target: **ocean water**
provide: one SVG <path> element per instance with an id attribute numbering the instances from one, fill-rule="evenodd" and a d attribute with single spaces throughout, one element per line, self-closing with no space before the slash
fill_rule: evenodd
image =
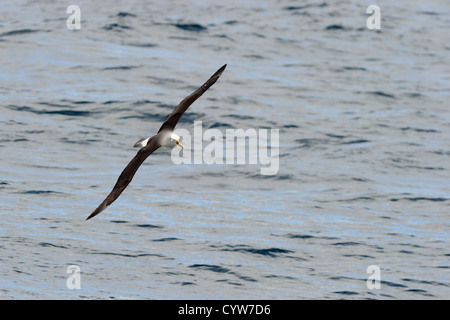
<path id="1" fill-rule="evenodd" d="M 449 54 L 450 7 L 447 1 L 376 1 L 381 10 L 381 30 L 369 30 L 366 25 L 368 1 L 154 1 L 76 1 L 81 11 L 81 30 L 67 29 L 67 3 L 59 1 L 4 1 L 0 7 L 0 219 L 0 298 L 5 299 L 450 299 L 449 250 L 450 173 Z M 84 221 L 110 191 L 122 170 L 137 151 L 131 147 L 140 138 L 153 135 L 177 103 L 226 62 L 229 66 L 216 84 L 188 109 L 177 127 L 194 132 L 194 121 L 202 121 L 203 129 L 279 129 L 279 169 L 276 175 L 260 175 L 261 164 L 173 164 L 170 151 L 159 151 L 148 158 L 128 188 L 114 204 L 92 220 Z M 377 275 L 379 290 L 368 286 Z M 72 264 L 78 267 L 79 274 L 70 273 Z M 71 289 L 67 281 L 81 285 Z M 373 265 L 378 273 L 366 272 Z"/>

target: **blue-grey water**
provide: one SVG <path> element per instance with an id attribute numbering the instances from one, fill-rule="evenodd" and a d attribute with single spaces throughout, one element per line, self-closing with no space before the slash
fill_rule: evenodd
<path id="1" fill-rule="evenodd" d="M 0 298 L 7 299 L 342 299 L 450 299 L 449 251 L 450 167 L 450 67 L 449 54 L 450 7 L 447 1 L 282 1 L 76 1 L 81 10 L 81 30 L 69 30 L 66 25 L 68 1 L 3 1 L 0 7 Z M 153 135 L 175 105 L 225 63 L 229 65 L 219 81 L 190 108 L 176 127 L 194 131 L 193 121 L 202 120 L 204 129 L 279 129 L 279 172 L 275 175 L 260 175 L 260 164 L 173 164 L 169 151 L 159 151 L 147 159 L 128 188 L 115 203 L 93 220 L 84 220 L 109 193 L 121 171 L 137 151 L 131 147 L 140 138 Z M 381 30 L 369 30 L 366 25 L 368 5 L 377 4 L 381 10 Z M 67 268 L 74 264 L 80 269 L 80 289 L 69 289 Z M 367 267 L 379 267 L 380 289 L 369 289 Z"/>

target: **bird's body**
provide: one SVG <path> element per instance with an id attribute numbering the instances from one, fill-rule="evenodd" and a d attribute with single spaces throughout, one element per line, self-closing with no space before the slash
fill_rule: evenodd
<path id="1" fill-rule="evenodd" d="M 133 146 L 141 148 L 136 155 L 124 169 L 118 179 L 113 189 L 103 202 L 85 219 L 88 220 L 95 216 L 104 210 L 119 197 L 132 180 L 137 170 L 147 157 L 151 155 L 156 150 L 161 147 L 172 148 L 177 145 L 184 148 L 180 141 L 180 137 L 174 133 L 175 127 L 181 117 L 188 107 L 216 82 L 225 69 L 226 65 L 224 65 L 207 81 L 199 88 L 190 95 L 183 99 L 162 125 L 157 134 L 151 137 L 141 139 Z"/>
<path id="2" fill-rule="evenodd" d="M 161 146 L 161 147 L 168 148 L 172 148 L 177 145 L 179 145 L 183 147 L 179 141 L 180 137 L 170 130 L 166 130 L 159 132 L 156 136 L 158 137 L 158 141 Z M 136 148 L 141 148 L 146 146 L 149 141 L 152 137 L 146 137 L 148 138 L 143 138 L 136 142 L 134 146 Z"/>

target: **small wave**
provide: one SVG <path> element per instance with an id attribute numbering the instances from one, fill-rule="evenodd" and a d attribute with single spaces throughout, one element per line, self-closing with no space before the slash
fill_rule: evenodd
<path id="1" fill-rule="evenodd" d="M 434 15 L 432 16 L 436 15 L 440 15 L 439 13 L 432 11 L 420 11 L 417 13 L 425 15 Z"/>
<path id="2" fill-rule="evenodd" d="M 325 30 L 341 30 L 345 31 L 350 30 L 350 28 L 342 26 L 343 25 L 333 24 L 332 25 L 328 25 L 326 28 L 325 26 Z"/>
<path id="3" fill-rule="evenodd" d="M 116 15 L 119 17 L 136 17 L 136 15 L 128 12 L 120 12 Z"/>
<path id="4" fill-rule="evenodd" d="M 300 144 L 299 148 L 310 148 L 318 145 L 325 144 L 326 144 L 330 141 L 326 139 L 312 138 L 304 138 L 300 139 L 297 139 L 294 141 Z"/>
<path id="5" fill-rule="evenodd" d="M 189 268 L 199 269 L 211 271 L 219 273 L 226 273 L 230 272 L 230 269 L 222 267 L 217 265 L 203 264 L 193 264 L 195 265 L 190 265 Z"/>
<path id="6" fill-rule="evenodd" d="M 349 71 L 367 71 L 367 69 L 363 67 L 344 67 L 340 70 Z"/>
<path id="7" fill-rule="evenodd" d="M 207 27 L 205 27 L 199 24 L 195 24 L 196 23 L 192 24 L 172 24 L 176 27 L 183 30 L 193 32 L 199 32 L 203 31 L 207 29 Z"/>
<path id="8" fill-rule="evenodd" d="M 417 128 L 405 127 L 401 127 L 403 128 L 399 128 L 403 131 L 407 131 L 411 130 L 417 132 L 432 133 L 436 133 L 440 131 L 433 129 L 425 129 Z"/>
<path id="9" fill-rule="evenodd" d="M 74 104 L 91 104 L 95 103 L 94 101 L 80 100 L 79 101 L 73 100 L 64 99 L 60 101 L 67 102 Z"/>
<path id="10" fill-rule="evenodd" d="M 330 240 L 334 241 L 339 239 L 338 237 L 320 236 L 314 236 L 306 234 L 296 234 L 288 233 L 290 234 L 286 234 L 285 236 L 292 239 L 313 239 L 326 240 Z"/>
<path id="11" fill-rule="evenodd" d="M 315 7 L 316 7 L 320 8 L 325 7 L 329 5 L 325 2 L 318 4 L 310 4 L 295 6 L 288 6 L 283 8 L 284 10 L 291 11 L 303 10 L 308 8 Z"/>
<path id="12" fill-rule="evenodd" d="M 422 289 L 407 289 L 406 291 L 408 292 L 420 294 L 424 296 L 432 297 L 435 296 L 431 294 L 427 291 Z"/>
<path id="13" fill-rule="evenodd" d="M 182 286 L 191 285 L 197 285 L 195 283 L 191 282 L 182 282 L 181 284 Z"/>
<path id="14" fill-rule="evenodd" d="M 446 283 L 434 281 L 420 280 L 408 278 L 403 278 L 402 281 L 414 283 L 421 285 L 427 285 L 440 286 L 449 287 L 450 285 L 446 284 Z"/>
<path id="15" fill-rule="evenodd" d="M 237 20 L 227 20 L 229 21 L 225 21 L 224 24 L 231 25 L 233 25 L 239 23 L 239 21 Z"/>
<path id="16" fill-rule="evenodd" d="M 124 101 L 114 100 L 109 100 L 102 103 L 105 105 L 112 104 L 121 103 Z"/>
<path id="17" fill-rule="evenodd" d="M 376 257 L 367 255 L 359 254 L 346 254 L 348 255 L 343 255 L 344 257 L 355 258 L 362 260 L 365 259 L 376 259 L 374 258 Z"/>
<path id="18" fill-rule="evenodd" d="M 88 116 L 94 113 L 89 111 L 75 110 L 66 109 L 62 110 L 41 110 L 27 106 L 23 106 L 9 105 L 8 108 L 13 110 L 29 112 L 41 115 L 44 114 L 51 115 L 55 115 L 76 116 Z"/>
<path id="19" fill-rule="evenodd" d="M 0 34 L 0 37 L 5 36 L 12 36 L 26 34 L 38 32 L 42 31 L 38 29 L 18 29 L 20 30 L 15 30 L 7 32 Z"/>
<path id="20" fill-rule="evenodd" d="M 143 100 L 138 100 L 132 103 L 133 106 L 136 106 L 148 104 L 155 104 L 156 102 L 151 100 L 145 99 L 141 99 Z M 173 106 L 172 107 L 173 109 Z"/>
<path id="21" fill-rule="evenodd" d="M 173 237 L 166 237 L 168 238 L 155 239 L 151 241 L 158 242 L 164 242 L 169 241 L 180 240 L 179 238 Z"/>
<path id="22" fill-rule="evenodd" d="M 56 194 L 54 193 L 58 194 L 62 192 L 60 192 L 49 190 L 27 190 L 29 191 L 23 191 L 18 193 L 21 194 Z"/>
<path id="23" fill-rule="evenodd" d="M 406 159 L 400 158 L 392 158 L 387 160 L 386 162 L 390 164 L 388 165 L 398 168 L 405 169 L 409 169 L 428 170 L 432 171 L 430 170 L 442 171 L 447 170 L 443 167 L 428 167 L 428 166 L 408 165 L 403 163 L 409 163 L 413 162 Z"/>
<path id="24" fill-rule="evenodd" d="M 150 48 L 157 47 L 158 45 L 158 44 L 147 42 L 130 42 L 132 43 L 127 43 L 128 46 L 130 46 L 142 48 Z"/>
<path id="25" fill-rule="evenodd" d="M 134 225 L 135 227 L 144 228 L 163 228 L 163 227 L 155 225 L 149 224 L 138 224 Z"/>
<path id="26" fill-rule="evenodd" d="M 347 296 L 355 295 L 358 295 L 359 294 L 358 292 L 350 291 L 336 291 L 333 293 Z"/>
<path id="27" fill-rule="evenodd" d="M 235 246 L 228 246 L 228 248 L 224 248 L 220 250 L 225 251 L 233 251 L 240 252 L 249 253 L 266 256 L 275 258 L 276 257 L 280 254 L 290 253 L 294 253 L 294 251 L 279 248 L 271 247 L 273 248 L 261 249 L 254 248 L 244 245 L 239 245 Z"/>
<path id="28" fill-rule="evenodd" d="M 103 68 L 103 70 L 129 70 L 141 67 L 141 65 L 137 66 L 131 65 L 127 65 L 123 66 L 119 66 L 107 67 Z"/>
<path id="29" fill-rule="evenodd" d="M 189 268 L 212 271 L 212 272 L 228 274 L 233 275 L 242 280 L 250 282 L 257 282 L 257 280 L 253 278 L 246 276 L 241 275 L 227 268 L 216 265 L 204 264 L 193 264 L 195 265 L 190 265 Z M 227 279 L 223 280 L 217 280 L 220 281 L 225 281 L 235 285 L 242 285 L 239 283 L 231 282 Z"/>
<path id="30" fill-rule="evenodd" d="M 389 281 L 382 280 L 381 282 L 381 286 L 386 285 L 390 287 L 407 288 L 407 286 L 402 284 Z"/>
<path id="31" fill-rule="evenodd" d="M 47 132 L 43 130 L 26 130 L 25 133 L 28 134 L 41 134 Z"/>
<path id="32" fill-rule="evenodd" d="M 32 274 L 18 269 L 15 267 L 11 270 L 17 273 L 31 276 Z"/>
<path id="33" fill-rule="evenodd" d="M 356 242 L 349 241 L 345 242 L 337 242 L 330 245 L 339 246 L 353 246 L 362 245 L 362 243 Z"/>
<path id="34" fill-rule="evenodd" d="M 342 139 L 346 138 L 348 136 L 333 134 L 335 133 L 325 133 L 325 135 L 331 138 Z"/>
<path id="35" fill-rule="evenodd" d="M 210 125 L 207 125 L 208 130 L 209 129 L 214 128 L 231 128 L 232 126 L 230 124 L 221 122 L 215 122 Z"/>
<path id="36" fill-rule="evenodd" d="M 358 139 L 356 140 L 348 141 L 340 143 L 343 145 L 356 144 L 367 143 L 371 142 L 370 140 L 362 139 Z"/>
<path id="37" fill-rule="evenodd" d="M 90 254 L 105 255 L 118 256 L 122 257 L 133 258 L 152 257 L 164 257 L 163 255 L 157 254 L 150 254 L 146 253 L 136 254 L 126 254 L 122 253 L 106 252 L 94 252 Z"/>
<path id="38" fill-rule="evenodd" d="M 384 97 L 389 98 L 395 98 L 395 96 L 391 94 L 386 93 L 381 91 L 370 91 L 372 92 L 367 92 L 367 93 L 372 95 Z"/>
<path id="39" fill-rule="evenodd" d="M 67 110 L 66 110 L 62 110 L 58 111 L 42 111 L 43 114 L 53 114 L 71 116 L 88 116 L 92 114 L 92 112 L 88 111 Z"/>
<path id="40" fill-rule="evenodd" d="M 88 145 L 92 143 L 99 142 L 103 141 L 99 139 L 92 139 L 78 140 L 74 140 L 65 137 L 60 139 L 60 141 L 64 143 L 73 144 Z"/>
<path id="41" fill-rule="evenodd" d="M 424 96 L 423 94 L 415 92 L 411 92 L 413 93 L 406 93 L 406 96 L 410 98 L 419 98 Z"/>
<path id="42" fill-rule="evenodd" d="M 112 23 L 103 27 L 104 30 L 111 31 L 119 31 L 119 32 L 123 30 L 124 29 L 131 29 L 133 28 L 126 25 L 117 23 Z"/>
<path id="43" fill-rule="evenodd" d="M 67 249 L 67 247 L 60 245 L 55 245 L 51 243 L 43 242 L 39 243 L 40 246 L 45 247 L 52 247 L 64 249 Z"/>
<path id="44" fill-rule="evenodd" d="M 316 237 L 310 235 L 296 234 L 289 234 L 285 235 L 289 238 L 296 239 L 311 239 Z"/>
<path id="45" fill-rule="evenodd" d="M 247 172 L 246 174 L 251 178 L 255 179 L 272 180 L 295 180 L 295 179 L 294 175 L 290 174 L 282 174 L 268 175 L 254 174 L 251 172 Z"/>
<path id="46" fill-rule="evenodd" d="M 343 202 L 348 203 L 353 202 L 368 201 L 372 201 L 376 200 L 375 198 L 366 196 L 362 196 L 353 198 L 345 199 L 341 199 L 336 201 L 339 202 Z"/>
<path id="47" fill-rule="evenodd" d="M 443 202 L 448 200 L 450 199 L 438 197 L 434 198 L 424 197 L 406 197 L 404 198 L 393 198 L 389 200 L 393 202 L 394 202 L 402 200 L 413 201 L 413 202 L 420 201 L 426 201 L 439 202 Z"/>
<path id="48" fill-rule="evenodd" d="M 370 182 L 372 181 L 366 178 L 354 177 L 352 178 L 351 179 L 351 180 L 361 182 Z"/>
<path id="49" fill-rule="evenodd" d="M 247 54 L 242 56 L 245 58 L 246 58 L 254 60 L 264 60 L 267 59 L 263 56 L 255 54 L 251 54 L 249 55 Z"/>
<path id="50" fill-rule="evenodd" d="M 129 115 L 120 117 L 120 119 L 124 120 L 129 119 L 138 119 L 145 120 L 145 121 L 149 120 L 161 123 L 165 121 L 167 117 L 167 115 L 148 113 L 142 113 L 134 115 Z"/>
<path id="51" fill-rule="evenodd" d="M 227 117 L 235 119 L 244 120 L 251 120 L 256 119 L 252 116 L 245 115 L 233 114 L 228 114 L 230 115 L 226 115 L 223 117 Z"/>

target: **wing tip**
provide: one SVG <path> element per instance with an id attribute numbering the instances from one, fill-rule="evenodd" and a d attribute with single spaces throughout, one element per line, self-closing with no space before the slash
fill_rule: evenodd
<path id="1" fill-rule="evenodd" d="M 205 91 L 215 83 L 220 77 L 224 71 L 227 66 L 227 64 L 225 64 L 215 72 L 202 86 L 202 88 L 204 89 L 203 93 Z M 200 96 L 202 94 L 201 92 Z"/>
<path id="2" fill-rule="evenodd" d="M 211 76 L 210 80 L 213 80 L 211 79 L 217 80 L 221 75 L 227 66 L 227 64 L 225 64 L 220 68 Z"/>
<path id="3" fill-rule="evenodd" d="M 86 221 L 94 217 L 100 213 L 105 209 L 106 209 L 105 203 L 103 202 L 100 206 L 91 213 L 86 219 Z"/>
<path id="4" fill-rule="evenodd" d="M 90 214 L 86 219 L 86 221 L 92 218 L 98 214 L 98 213 L 93 212 L 93 213 Z"/>
<path id="5" fill-rule="evenodd" d="M 216 75 L 219 75 L 220 76 L 223 72 L 227 66 L 227 64 L 225 64 L 220 68 L 219 69 L 216 73 Z"/>

